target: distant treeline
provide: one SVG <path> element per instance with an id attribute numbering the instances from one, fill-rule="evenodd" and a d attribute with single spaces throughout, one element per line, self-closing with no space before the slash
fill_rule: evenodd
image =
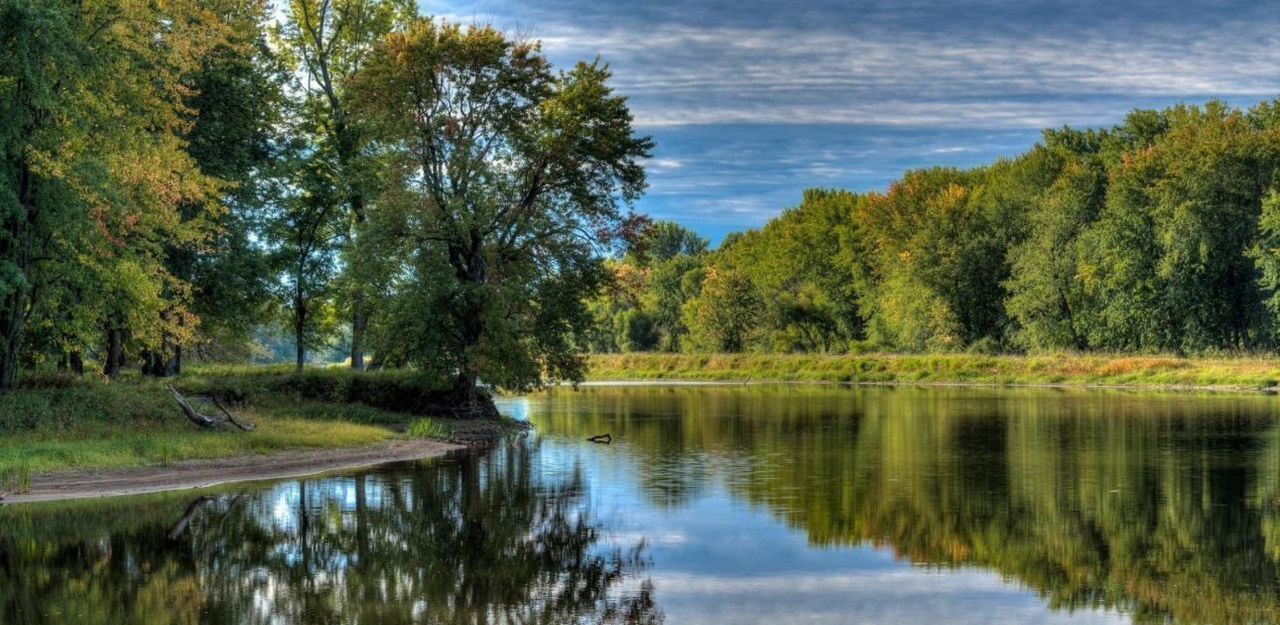
<path id="1" fill-rule="evenodd" d="M 881 194 L 810 189 L 799 206 L 787 210 L 760 229 L 730 236 L 715 252 L 694 234 L 672 224 L 658 224 L 645 243 L 614 264 L 616 287 L 594 303 L 598 329 L 590 347 L 598 351 L 845 351 L 850 350 L 955 351 L 1089 350 L 1192 353 L 1272 349 L 1277 345 L 1280 277 L 1280 100 L 1243 110 L 1220 103 L 1134 111 L 1118 126 L 1106 130 L 1047 129 L 1040 143 L 1019 157 L 972 170 L 941 168 L 910 171 Z"/>

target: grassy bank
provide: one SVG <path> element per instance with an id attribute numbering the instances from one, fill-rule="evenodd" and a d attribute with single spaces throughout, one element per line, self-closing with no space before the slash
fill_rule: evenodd
<path id="1" fill-rule="evenodd" d="M 437 390 L 434 383 L 409 373 L 357 373 L 344 370 L 317 370 L 295 375 L 288 369 L 256 367 L 207 368 L 180 377 L 162 381 L 133 377 L 111 382 L 88 378 L 38 376 L 22 380 L 19 390 L 0 396 L 0 492 L 21 490 L 30 475 L 76 469 L 115 469 L 172 463 L 180 460 L 218 458 L 291 450 L 344 448 L 382 443 L 397 437 L 449 438 L 457 424 L 444 419 L 430 419 L 428 407 Z M 187 395 L 216 394 L 234 403 L 233 412 L 258 426 L 255 432 L 201 430 L 183 417 L 163 387 L 171 383 Z"/>
<path id="2" fill-rule="evenodd" d="M 1165 387 L 1176 386 L 1248 390 L 1273 388 L 1280 384 L 1280 359 L 1252 358 L 1183 358 L 1168 356 L 1052 355 L 1020 356 L 993 356 L 958 354 L 908 355 L 867 354 L 853 355 L 736 354 L 732 355 L 686 354 L 591 355 L 589 380 L 797 381 L 863 383 L 946 383 L 1100 385 Z"/>

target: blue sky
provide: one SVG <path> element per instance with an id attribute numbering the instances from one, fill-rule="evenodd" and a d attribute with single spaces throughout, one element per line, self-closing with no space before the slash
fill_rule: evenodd
<path id="1" fill-rule="evenodd" d="M 1204 1 L 1044 0 L 880 0 L 840 2 L 825 0 L 628 0 L 427 0 L 423 11 L 456 20 L 489 23 L 510 32 L 542 40 L 551 59 L 563 65 L 600 56 L 615 68 L 617 89 L 630 97 L 640 132 L 653 136 L 658 145 L 649 167 L 650 190 L 636 208 L 656 217 L 680 222 L 717 241 L 729 232 L 757 227 L 786 207 L 795 205 L 807 187 L 839 187 L 862 191 L 882 189 L 906 169 L 930 165 L 973 166 L 1026 151 L 1036 142 L 1043 127 L 1111 125 L 1132 109 L 1217 98 L 1245 106 L 1280 95 L 1280 9 L 1273 2 Z"/>

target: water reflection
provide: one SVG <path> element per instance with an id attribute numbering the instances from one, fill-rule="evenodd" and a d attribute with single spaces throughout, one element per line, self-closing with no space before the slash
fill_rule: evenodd
<path id="1" fill-rule="evenodd" d="M 0 624 L 130 623 L 445 624 L 676 623 L 1137 623 L 1217 624 L 1280 623 L 1280 403 L 1273 397 L 987 390 L 699 387 L 562 390 L 509 402 L 539 426 L 534 442 L 495 453 L 280 484 L 71 504 L 0 507 Z M 587 444 L 585 437 L 610 432 L 612 445 Z"/>
<path id="2" fill-rule="evenodd" d="M 195 499 L 164 496 L 142 500 L 4 509 L 0 524 L 0 623 L 382 623 L 485 624 L 492 623 L 604 623 L 655 624 L 663 621 L 648 583 L 641 578 L 647 566 L 643 542 L 616 548 L 601 543 L 601 529 L 584 503 L 586 492 L 580 471 L 545 480 L 533 462 L 537 450 L 512 450 L 419 467 L 394 467 L 355 477 L 300 481 L 242 495 L 225 494 Z"/>
<path id="3" fill-rule="evenodd" d="M 682 388 L 678 389 L 593 389 L 578 393 L 558 392 L 534 407 L 534 418 L 547 433 L 571 439 L 610 430 L 626 448 L 615 460 L 629 464 L 649 504 L 666 509 L 694 506 L 719 484 L 733 501 L 746 502 L 804 533 L 811 548 L 826 549 L 871 545 L 889 549 L 901 560 L 949 576 L 980 566 L 1039 594 L 1047 607 L 1066 615 L 1097 609 L 1120 611 L 1136 623 L 1280 623 L 1280 454 L 1274 398 L 1029 391 Z M 667 554 L 655 555 L 660 571 Z"/>

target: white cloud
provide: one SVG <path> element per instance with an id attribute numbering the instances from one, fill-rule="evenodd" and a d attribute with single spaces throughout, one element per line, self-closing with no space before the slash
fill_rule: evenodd
<path id="1" fill-rule="evenodd" d="M 685 164 L 681 161 L 676 159 L 664 158 L 655 158 L 650 160 L 646 163 L 646 167 L 651 170 L 673 170 L 682 168 Z"/>
<path id="2" fill-rule="evenodd" d="M 1110 123 L 1138 100 L 1212 96 L 1269 97 L 1280 91 L 1280 31 L 1273 23 L 1239 22 L 1193 28 L 1164 25 L 1089 33 L 1040 31 L 966 36 L 853 28 L 847 32 L 801 31 L 764 24 L 752 27 L 663 23 L 639 33 L 630 26 L 606 30 L 563 22 L 540 24 L 536 30 L 549 54 L 564 61 L 599 56 L 614 65 L 618 89 L 632 98 L 639 125 L 652 127 L 720 123 L 913 125 L 1005 128 Z"/>

